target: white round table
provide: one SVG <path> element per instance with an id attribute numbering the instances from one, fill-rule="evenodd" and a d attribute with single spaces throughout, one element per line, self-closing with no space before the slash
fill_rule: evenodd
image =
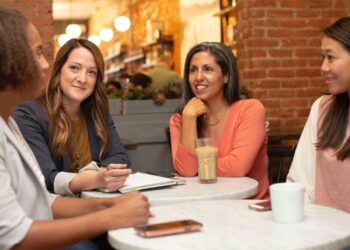
<path id="1" fill-rule="evenodd" d="M 253 200 L 223 200 L 219 201 L 200 201 L 188 203 L 178 203 L 170 205 L 160 206 L 151 208 L 156 217 L 150 218 L 149 223 L 156 223 L 182 219 L 193 219 L 203 223 L 203 228 L 201 232 L 182 234 L 145 239 L 137 235 L 133 228 L 108 231 L 108 238 L 111 245 L 119 250 L 134 249 L 174 249 L 178 250 L 185 249 L 218 249 L 222 250 L 229 249 L 330 249 L 341 249 L 350 244 L 350 215 L 342 211 L 326 207 L 309 204 L 305 205 L 305 217 L 302 222 L 287 224 L 278 223 L 273 221 L 271 217 L 271 211 L 263 212 L 259 212 L 248 209 L 248 204 L 257 202 Z"/>
<path id="2" fill-rule="evenodd" d="M 246 177 L 229 178 L 219 177 L 217 183 L 205 184 L 201 184 L 198 179 L 198 177 L 182 177 L 182 179 L 186 180 L 186 185 L 180 185 L 164 188 L 147 190 L 143 190 L 142 193 L 147 196 L 152 206 L 191 201 L 208 200 L 237 199 L 245 199 L 254 196 L 258 191 L 258 182 L 254 179 Z M 98 191 L 86 191 L 82 193 L 82 197 L 86 198 L 93 197 L 109 197 L 121 195 L 120 193 L 105 193 Z"/>

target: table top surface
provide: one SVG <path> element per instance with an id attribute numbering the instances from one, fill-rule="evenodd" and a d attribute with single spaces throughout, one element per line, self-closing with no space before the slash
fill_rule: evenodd
<path id="1" fill-rule="evenodd" d="M 350 215 L 342 211 L 331 208 L 309 204 L 305 204 L 305 216 L 302 222 L 286 224 L 274 222 L 271 215 L 271 211 L 259 212 L 248 209 L 248 204 L 257 202 L 253 200 L 222 200 L 218 201 L 199 201 L 187 203 L 179 203 L 168 205 L 153 207 L 152 211 L 156 216 L 149 219 L 149 224 L 184 219 L 193 219 L 203 223 L 202 231 L 198 232 L 144 239 L 136 234 L 133 228 L 108 231 L 108 239 L 112 246 L 120 250 L 135 249 L 255 249 L 340 249 L 350 244 Z"/>
<path id="2" fill-rule="evenodd" d="M 173 203 L 182 202 L 204 200 L 235 199 L 243 199 L 251 197 L 258 192 L 258 182 L 254 179 L 247 177 L 227 178 L 223 177 L 219 177 L 217 183 L 203 184 L 199 183 L 198 177 L 176 177 L 187 181 L 185 185 L 179 185 L 163 188 L 140 191 L 147 196 L 152 206 L 169 204 Z M 111 193 L 105 193 L 98 191 L 86 191 L 82 193 L 82 197 L 111 197 L 121 195 L 117 192 Z"/>

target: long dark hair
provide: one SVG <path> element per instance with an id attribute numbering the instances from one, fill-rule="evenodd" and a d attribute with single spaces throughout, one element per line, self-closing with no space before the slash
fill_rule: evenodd
<path id="1" fill-rule="evenodd" d="M 350 138 L 348 138 L 342 147 L 342 144 L 345 137 L 349 120 L 349 92 L 337 94 L 332 96 L 330 105 L 325 112 L 323 121 L 318 132 L 318 140 L 316 146 L 317 149 L 321 149 L 332 148 L 336 150 L 336 156 L 338 160 L 342 161 L 349 157 L 350 157 Z M 338 42 L 350 53 L 350 17 L 345 17 L 338 20 L 328 27 L 323 30 L 323 33 L 329 38 L 333 39 Z"/>
<path id="2" fill-rule="evenodd" d="M 51 139 L 51 149 L 57 159 L 60 159 L 66 150 L 67 146 L 70 157 L 72 158 L 71 123 L 62 105 L 62 92 L 60 86 L 60 76 L 62 67 L 63 67 L 72 51 L 76 48 L 82 47 L 85 48 L 91 52 L 96 62 L 98 72 L 94 91 L 87 99 L 82 102 L 82 109 L 87 113 L 91 114 L 97 134 L 101 141 L 101 146 L 99 155 L 100 161 L 108 147 L 108 131 L 106 123 L 109 109 L 108 102 L 108 98 L 103 85 L 104 69 L 104 64 L 103 57 L 98 47 L 90 41 L 83 39 L 71 39 L 61 47 L 57 54 L 53 68 L 51 78 L 48 85 L 46 93 L 46 106 L 49 116 L 49 132 Z"/>
<path id="3" fill-rule="evenodd" d="M 180 107 L 177 112 L 182 114 L 183 109 L 188 102 L 195 96 L 191 88 L 189 81 L 189 75 L 192 57 L 197 53 L 202 52 L 207 52 L 214 56 L 216 62 L 220 67 L 223 75 L 228 77 L 228 83 L 224 85 L 223 94 L 224 92 L 224 97 L 228 104 L 231 104 L 236 101 L 240 100 L 239 93 L 239 80 L 238 75 L 237 64 L 236 59 L 229 47 L 221 43 L 215 42 L 204 42 L 194 46 L 188 53 L 186 57 L 185 63 L 184 74 L 184 87 L 183 103 Z M 197 118 L 197 131 L 199 136 L 203 123 L 203 117 L 201 116 Z"/>

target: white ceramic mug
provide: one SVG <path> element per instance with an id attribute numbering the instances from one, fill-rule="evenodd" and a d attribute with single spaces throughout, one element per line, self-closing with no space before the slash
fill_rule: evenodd
<path id="1" fill-rule="evenodd" d="M 270 190 L 272 210 L 272 217 L 274 221 L 284 223 L 293 223 L 298 222 L 303 220 L 304 216 L 304 186 L 299 183 L 278 183 L 270 186 Z"/>

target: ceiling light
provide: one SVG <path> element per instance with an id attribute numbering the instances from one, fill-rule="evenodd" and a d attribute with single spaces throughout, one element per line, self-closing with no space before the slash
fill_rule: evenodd
<path id="1" fill-rule="evenodd" d="M 64 34 L 60 34 L 62 35 L 59 35 L 58 39 L 58 43 L 61 48 L 66 42 L 72 38 L 73 37 L 68 36 L 70 35 Z"/>
<path id="2" fill-rule="evenodd" d="M 110 28 L 102 28 L 100 32 L 99 31 L 99 35 L 102 41 L 108 42 L 112 40 L 114 34 L 112 29 Z"/>
<path id="3" fill-rule="evenodd" d="M 128 30 L 131 24 L 130 19 L 126 16 L 118 16 L 114 21 L 114 26 L 119 32 L 123 32 Z"/>
<path id="4" fill-rule="evenodd" d="M 73 38 L 77 38 L 80 37 L 81 33 L 82 33 L 80 25 L 76 24 L 69 24 L 68 26 L 67 24 L 66 30 L 66 34 Z"/>
<path id="5" fill-rule="evenodd" d="M 101 40 L 99 36 L 97 35 L 90 35 L 88 38 L 88 40 L 95 44 L 95 45 L 99 46 L 101 42 Z"/>

